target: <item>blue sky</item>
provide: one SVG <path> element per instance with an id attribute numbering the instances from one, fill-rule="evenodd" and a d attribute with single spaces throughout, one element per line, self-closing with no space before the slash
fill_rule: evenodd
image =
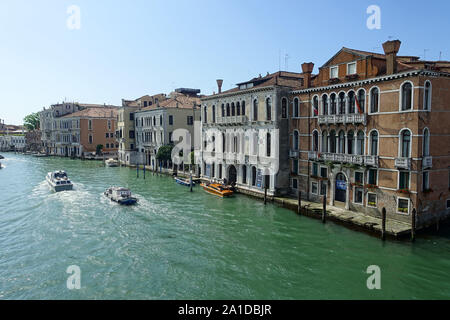
<path id="1" fill-rule="evenodd" d="M 133 99 L 145 94 L 168 93 L 178 87 L 200 88 L 204 94 L 211 94 L 216 88 L 215 79 L 224 78 L 224 90 L 258 75 L 285 69 L 301 72 L 301 62 L 312 61 L 317 65 L 315 71 L 343 46 L 370 51 L 382 52 L 381 43 L 391 38 L 403 41 L 400 54 L 423 56 L 426 48 L 426 59 L 438 59 L 441 51 L 443 60 L 450 60 L 449 21 L 450 1 L 414 1 L 354 0 L 336 1 L 326 0 L 305 1 L 207 0 L 152 0 L 0 0 L 0 118 L 9 123 L 20 124 L 25 115 L 64 100 L 91 103 L 104 103 L 120 105 L 122 98 Z M 370 30 L 366 27 L 367 7 L 374 4 L 381 8 L 381 30 Z M 66 9 L 71 5 L 78 5 L 81 11 L 81 30 L 69 30 L 65 24 L 69 16 Z M 287 53 L 290 57 L 286 66 L 284 57 Z"/>

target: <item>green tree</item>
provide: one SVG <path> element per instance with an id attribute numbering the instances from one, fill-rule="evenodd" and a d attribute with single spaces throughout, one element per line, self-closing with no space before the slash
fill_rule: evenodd
<path id="1" fill-rule="evenodd" d="M 101 155 L 102 153 L 102 149 L 105 147 L 101 144 L 100 144 L 96 146 L 96 153 L 97 155 Z"/>
<path id="2" fill-rule="evenodd" d="M 161 161 L 170 161 L 172 157 L 171 156 L 174 145 L 166 145 L 160 147 L 157 153 L 156 158 Z"/>
<path id="3" fill-rule="evenodd" d="M 33 113 L 28 115 L 24 118 L 24 124 L 25 128 L 29 131 L 38 130 L 40 126 L 40 121 L 39 114 L 37 113 Z"/>

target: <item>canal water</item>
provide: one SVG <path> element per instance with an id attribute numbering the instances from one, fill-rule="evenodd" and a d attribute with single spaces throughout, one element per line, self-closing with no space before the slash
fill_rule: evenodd
<path id="1" fill-rule="evenodd" d="M 136 179 L 136 171 L 128 168 L 105 168 L 102 163 L 58 158 L 37 158 L 7 153 L 1 163 L 6 167 L 0 170 L 0 299 L 339 299 L 450 299 L 450 230 L 442 230 L 439 234 L 419 238 L 415 245 L 408 242 L 382 242 L 378 239 L 331 223 L 324 225 L 319 221 L 297 215 L 291 211 L 241 196 L 230 199 L 220 199 L 206 193 L 197 186 L 192 194 L 188 188 L 177 185 L 168 177 L 147 175 L 146 179 Z M 112 185 L 129 187 L 141 201 L 134 207 L 122 207 L 103 197 L 103 190 Z M 46 173 L 58 169 L 65 169 L 75 184 L 75 191 L 56 194 L 50 191 L 44 179 Z M 67 289 L 67 268 L 73 265 L 79 266 L 81 271 L 81 290 Z M 369 276 L 366 271 L 372 264 L 381 268 L 381 290 L 369 290 L 366 283 Z"/>

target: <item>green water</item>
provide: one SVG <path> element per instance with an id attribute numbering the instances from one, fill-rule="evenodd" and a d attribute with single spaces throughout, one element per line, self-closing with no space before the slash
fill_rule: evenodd
<path id="1" fill-rule="evenodd" d="M 438 235 L 419 238 L 414 245 L 407 242 L 382 242 L 376 238 L 335 225 L 297 216 L 291 211 L 240 196 L 230 199 L 219 199 L 198 188 L 191 194 L 188 188 L 177 185 L 169 178 L 147 174 L 147 180 L 136 179 L 136 171 L 126 168 L 104 168 L 101 163 L 57 158 L 37 158 L 12 154 L 3 154 L 7 159 L 1 161 L 6 167 L 0 171 L 0 299 L 335 299 L 450 298 L 450 230 L 442 230 Z M 102 193 L 110 185 L 128 186 L 141 201 L 136 207 L 121 207 L 105 198 Z M 75 191 L 56 194 L 50 191 L 44 179 L 47 172 L 64 168 L 75 183 Z M 378 265 L 381 269 L 381 290 L 368 291 L 366 268 L 371 265 Z M 81 290 L 67 290 L 67 266 L 76 265 L 81 268 Z"/>

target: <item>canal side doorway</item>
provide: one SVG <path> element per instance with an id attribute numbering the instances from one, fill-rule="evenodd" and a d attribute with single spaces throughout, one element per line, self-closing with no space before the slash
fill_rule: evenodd
<path id="1" fill-rule="evenodd" d="M 237 181 L 237 171 L 235 166 L 233 165 L 231 165 L 228 170 L 228 183 L 231 185 L 235 184 Z"/>
<path id="2" fill-rule="evenodd" d="M 346 177 L 343 173 L 339 173 L 336 177 L 335 190 L 335 202 L 339 202 L 337 203 L 338 205 L 340 201 L 344 206 L 346 202 L 347 180 Z"/>

